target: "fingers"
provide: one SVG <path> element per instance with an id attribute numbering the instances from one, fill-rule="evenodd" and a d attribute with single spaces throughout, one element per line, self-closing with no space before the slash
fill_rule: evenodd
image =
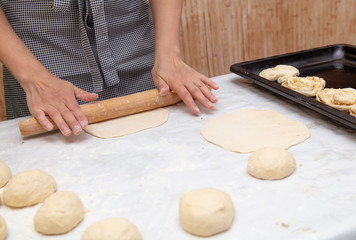
<path id="1" fill-rule="evenodd" d="M 172 59 L 158 59 L 152 71 L 152 76 L 156 85 L 160 92 L 161 96 L 164 96 L 170 89 L 178 94 L 178 95 L 182 100 L 190 109 L 193 113 L 199 113 L 200 111 L 194 100 L 196 100 L 204 107 L 208 109 L 214 108 L 213 104 L 217 102 L 217 98 L 212 94 L 211 89 L 218 90 L 219 88 L 217 84 L 212 80 L 196 71 L 185 63 L 178 57 Z"/>
<path id="2" fill-rule="evenodd" d="M 204 107 L 208 109 L 210 109 L 214 108 L 213 104 L 212 103 L 217 101 L 217 100 L 211 92 L 209 88 L 203 83 L 201 82 L 196 83 L 189 84 L 186 86 L 187 90 L 191 93 L 191 96 L 195 99 Z"/>
<path id="3" fill-rule="evenodd" d="M 29 107 L 30 111 L 45 130 L 50 131 L 54 129 L 53 123 L 55 124 L 64 136 L 70 136 L 71 134 L 78 135 L 82 132 L 82 130 L 88 126 L 88 121 L 76 100 L 76 96 L 83 101 L 91 101 L 97 99 L 98 95 L 97 94 L 89 93 L 74 86 L 70 84 L 66 84 L 62 86 L 62 91 L 55 95 L 55 93 L 51 96 L 40 97 L 40 94 L 29 94 L 28 97 Z M 52 122 L 46 117 L 46 115 L 54 121 Z"/>
<path id="4" fill-rule="evenodd" d="M 185 104 L 195 113 L 199 113 L 200 111 L 196 104 L 195 105 L 194 98 L 204 107 L 208 109 L 213 109 L 214 107 L 213 103 L 217 103 L 217 98 L 213 94 L 209 88 L 218 89 L 218 85 L 208 78 L 202 75 L 198 75 L 191 81 L 187 81 L 183 84 L 173 84 L 173 88 L 177 93 Z"/>
<path id="5" fill-rule="evenodd" d="M 37 112 L 33 114 L 34 116 L 43 128 L 47 130 L 47 131 L 51 131 L 52 130 L 54 126 L 53 125 L 47 118 L 48 117 L 46 117 L 44 112 L 40 110 L 37 111 Z"/>
<path id="6" fill-rule="evenodd" d="M 161 78 L 157 77 L 154 82 L 159 91 L 159 92 L 161 96 L 165 96 L 167 95 L 169 91 L 169 87 L 167 83 L 163 80 Z"/>
<path id="7" fill-rule="evenodd" d="M 54 108 L 47 110 L 47 113 L 57 126 L 58 128 L 64 136 L 70 136 L 72 133 L 71 129 L 69 127 L 64 119 L 69 119 L 69 117 L 64 115 L 68 114 L 68 112 L 64 113 L 62 113 L 56 109 Z"/>
<path id="8" fill-rule="evenodd" d="M 74 119 L 70 116 L 67 116 L 68 120 L 67 122 L 70 121 L 73 123 L 69 124 L 70 126 L 74 126 L 70 128 L 73 130 L 74 134 L 76 134 L 75 129 L 76 129 L 78 133 L 79 128 L 80 130 L 78 134 L 80 133 L 80 131 L 88 126 L 88 121 L 86 117 L 81 109 L 77 103 L 78 102 L 71 102 L 67 103 L 67 105 L 68 108 L 72 114 L 75 120 L 75 122 L 72 122 L 73 120 Z"/>
<path id="9" fill-rule="evenodd" d="M 74 91 L 76 99 L 79 99 L 85 102 L 88 102 L 96 100 L 98 98 L 98 94 L 94 93 L 90 93 L 83 90 L 74 86 Z"/>
<path id="10" fill-rule="evenodd" d="M 178 87 L 176 91 L 178 95 L 182 100 L 189 108 L 191 111 L 197 114 L 201 113 L 198 107 L 195 103 L 193 98 L 189 91 L 184 87 L 180 87 L 179 89 Z"/>

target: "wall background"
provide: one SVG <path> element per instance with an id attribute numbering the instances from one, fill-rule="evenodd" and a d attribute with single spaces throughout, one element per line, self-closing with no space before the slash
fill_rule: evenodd
<path id="1" fill-rule="evenodd" d="M 181 41 L 182 55 L 186 62 L 200 72 L 210 77 L 229 73 L 229 66 L 234 63 L 290 52 L 337 43 L 344 43 L 356 45 L 356 0 L 350 0 L 184 0 L 184 7 L 182 19 L 182 32 Z"/>
<path id="2" fill-rule="evenodd" d="M 183 59 L 196 70 L 210 77 L 229 73 L 229 67 L 234 63 L 290 52 L 337 43 L 344 43 L 356 45 L 356 0 L 184 0 L 181 31 L 181 46 Z M 0 62 L 0 120 L 6 120 L 6 114 L 3 91 L 2 67 Z"/>

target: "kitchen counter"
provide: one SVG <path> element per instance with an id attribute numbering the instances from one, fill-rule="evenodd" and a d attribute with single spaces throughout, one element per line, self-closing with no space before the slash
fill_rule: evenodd
<path id="1" fill-rule="evenodd" d="M 134 134 L 118 138 L 100 139 L 84 133 L 78 136 L 64 137 L 58 131 L 37 136 L 24 138 L 20 135 L 17 124 L 21 119 L 0 122 L 0 157 L 10 168 L 13 174 L 24 170 L 37 168 L 45 171 L 56 179 L 59 190 L 68 190 L 77 193 L 87 210 L 84 220 L 72 231 L 66 234 L 57 236 L 44 236 L 37 233 L 33 226 L 33 216 L 40 205 L 21 209 L 11 209 L 1 204 L 0 215 L 4 217 L 8 227 L 8 240 L 19 239 L 41 240 L 46 239 L 79 239 L 86 228 L 97 221 L 112 217 L 120 217 L 127 218 L 139 228 L 145 240 L 187 240 L 202 239 L 184 232 L 180 226 L 178 215 L 178 205 L 181 195 L 193 189 L 211 187 L 225 191 L 230 195 L 235 205 L 235 218 L 230 230 L 209 238 L 213 240 L 304 239 L 332 239 L 336 240 L 356 239 L 356 131 L 340 125 L 312 111 L 271 93 L 234 74 L 229 74 L 213 78 L 221 88 L 215 94 L 219 100 L 213 111 L 205 110 L 199 115 L 193 115 L 182 102 L 165 108 L 170 112 L 168 122 L 161 126 Z M 200 134 L 200 130 L 206 122 L 216 117 L 242 108 L 265 109 L 275 110 L 289 118 L 304 123 L 309 129 L 311 137 L 305 141 L 289 149 L 297 162 L 297 169 L 290 177 L 276 181 L 266 181 L 255 179 L 248 174 L 246 168 L 250 154 L 241 154 L 227 151 L 206 141 Z"/>

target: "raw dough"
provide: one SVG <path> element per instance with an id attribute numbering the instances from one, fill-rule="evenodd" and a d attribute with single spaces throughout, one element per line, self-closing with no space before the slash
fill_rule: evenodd
<path id="1" fill-rule="evenodd" d="M 323 90 L 318 92 L 316 96 L 317 100 L 339 110 L 348 112 L 355 104 L 356 106 L 356 90 L 352 88 L 335 89 L 329 88 L 327 88 Z"/>
<path id="2" fill-rule="evenodd" d="M 34 205 L 43 202 L 45 199 L 56 191 L 56 183 L 53 177 L 46 173 L 42 171 L 37 169 L 27 170 L 18 173 L 13 176 L 5 187 L 3 193 L 3 200 L 6 205 L 12 207 L 24 207 Z"/>
<path id="3" fill-rule="evenodd" d="M 149 128 L 153 128 L 161 125 L 168 120 L 168 110 L 162 108 L 140 113 L 102 122 L 90 125 L 84 130 L 88 133 L 94 136 L 101 138 L 107 138 L 118 137 L 138 132 Z"/>
<path id="4" fill-rule="evenodd" d="M 254 177 L 261 179 L 272 180 L 276 180 L 284 178 L 292 174 L 295 170 L 296 166 L 296 162 L 291 153 L 285 150 L 280 148 L 271 147 L 267 147 L 256 151 L 252 154 L 248 160 L 248 166 L 247 164 L 248 173 Z"/>
<path id="5" fill-rule="evenodd" d="M 241 109 L 237 111 L 218 117 L 208 122 L 203 128 L 201 132 L 203 136 L 206 140 L 215 144 L 227 150 L 243 153 L 247 153 L 252 152 L 264 147 L 278 147 L 286 149 L 292 146 L 302 142 L 311 136 L 306 126 L 301 123 L 289 119 L 277 112 L 272 110 Z"/>
<path id="6" fill-rule="evenodd" d="M 7 183 L 11 177 L 11 173 L 10 169 L 4 162 L 0 160 L 0 188 L 4 187 Z"/>
<path id="7" fill-rule="evenodd" d="M 81 201 L 78 196 L 74 193 L 69 191 L 61 191 L 52 195 L 45 200 L 42 206 L 38 209 L 34 218 L 34 226 L 36 231 L 43 234 L 49 235 L 66 233 L 76 227 L 83 219 L 85 214 L 83 205 Z"/>
<path id="8" fill-rule="evenodd" d="M 272 68 L 265 69 L 259 73 L 259 77 L 260 76 L 271 81 L 276 81 L 277 79 L 279 83 L 281 83 L 285 81 L 288 77 L 292 77 L 299 76 L 299 70 L 296 68 L 292 66 L 288 65 L 278 65 Z"/>
<path id="9" fill-rule="evenodd" d="M 0 240 L 4 240 L 6 238 L 7 234 L 7 227 L 4 219 L 0 216 Z"/>
<path id="10" fill-rule="evenodd" d="M 317 92 L 318 92 L 324 89 L 326 83 L 324 79 L 317 77 L 291 77 L 282 83 L 282 86 L 286 87 L 290 89 L 300 93 L 306 96 L 312 97 L 316 96 Z"/>
<path id="11" fill-rule="evenodd" d="M 122 218 L 110 218 L 105 220 L 100 221 L 88 227 L 85 231 L 80 240 L 142 240 L 142 237 L 137 227 L 127 220 Z"/>
<path id="12" fill-rule="evenodd" d="M 179 216 L 181 225 L 185 231 L 194 235 L 206 237 L 211 236 L 229 229 L 233 220 L 235 212 L 233 203 L 229 195 L 221 190 L 210 188 L 192 190 L 181 197 L 179 204 Z"/>

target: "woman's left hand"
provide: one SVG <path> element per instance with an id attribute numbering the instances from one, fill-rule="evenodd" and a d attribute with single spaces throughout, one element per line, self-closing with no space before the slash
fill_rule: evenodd
<path id="1" fill-rule="evenodd" d="M 194 100 L 195 99 L 203 106 L 208 109 L 214 108 L 213 103 L 217 103 L 217 98 L 212 94 L 211 89 L 217 90 L 219 88 L 217 84 L 207 77 L 201 74 L 183 62 L 181 58 L 176 56 L 158 60 L 157 59 L 152 70 L 152 74 L 154 82 L 160 92 L 161 96 L 165 96 L 170 90 L 177 93 L 184 103 L 195 113 L 199 113 L 200 111 Z"/>

